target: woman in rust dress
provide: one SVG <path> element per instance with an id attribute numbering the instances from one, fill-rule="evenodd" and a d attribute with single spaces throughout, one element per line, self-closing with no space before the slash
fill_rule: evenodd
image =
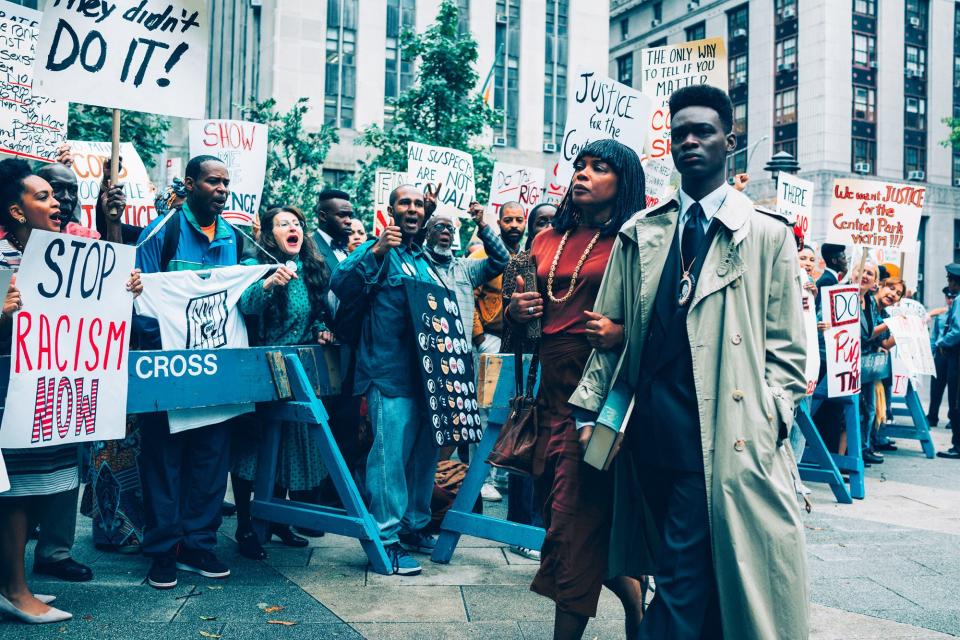
<path id="1" fill-rule="evenodd" d="M 539 425 L 535 471 L 536 491 L 543 501 L 546 536 L 541 552 L 541 565 L 530 589 L 556 601 L 554 639 L 580 639 L 589 618 L 595 616 L 602 584 L 613 590 L 624 605 L 628 638 L 634 636 L 643 611 L 639 579 L 623 576 L 610 578 L 606 576 L 613 485 L 611 473 L 597 470 L 583 462 L 576 424 L 567 401 L 576 386 L 592 349 L 619 349 L 623 339 L 622 325 L 591 311 L 618 231 L 632 214 L 644 208 L 644 177 L 638 156 L 632 150 L 610 139 L 586 144 L 574 161 L 574 176 L 550 228 L 537 235 L 530 250 L 537 263 L 537 292 L 525 292 L 520 279 L 505 313 L 510 322 L 523 323 L 542 316 L 543 335 L 540 344 L 541 375 L 538 402 Z"/>

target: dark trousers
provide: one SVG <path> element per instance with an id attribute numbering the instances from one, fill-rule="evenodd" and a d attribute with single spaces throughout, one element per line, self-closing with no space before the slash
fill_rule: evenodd
<path id="1" fill-rule="evenodd" d="M 507 520 L 516 523 L 543 527 L 542 508 L 542 501 L 535 498 L 533 478 L 510 473 L 508 477 L 508 503 Z"/>
<path id="2" fill-rule="evenodd" d="M 144 499 L 145 526 L 141 548 L 144 555 L 157 556 L 174 551 L 178 544 L 189 550 L 211 550 L 215 547 L 217 531 L 221 523 L 221 507 L 226 489 L 230 457 L 229 421 L 170 435 L 166 413 L 145 414 L 140 422 L 141 450 L 138 460 Z"/>
<path id="3" fill-rule="evenodd" d="M 960 451 L 960 406 L 957 405 L 960 400 L 960 349 L 953 349 L 945 353 L 947 376 L 948 417 L 950 421 L 952 432 L 952 447 Z"/>
<path id="4" fill-rule="evenodd" d="M 656 594 L 641 623 L 636 640 L 701 640 L 722 638 L 722 632 L 717 588 L 713 566 L 704 474 L 696 472 L 684 472 L 661 469 L 649 469 L 643 473 L 647 478 L 645 484 L 653 490 L 644 492 L 651 504 L 658 522 L 662 522 L 659 564 L 655 573 Z"/>
<path id="5" fill-rule="evenodd" d="M 934 358 L 936 375 L 931 382 L 930 398 L 930 402 L 927 414 L 928 424 L 934 426 L 938 423 L 941 403 L 947 384 L 947 374 L 946 355 L 939 350 L 934 350 Z"/>
<path id="6" fill-rule="evenodd" d="M 323 397 L 323 404 L 328 413 L 328 425 L 348 469 L 361 486 L 358 476 L 362 478 L 365 470 L 365 462 L 369 449 L 369 443 L 361 442 L 361 397 L 346 392 L 340 395 Z M 317 491 L 314 499 L 307 501 L 333 506 L 343 506 L 337 492 L 331 476 L 327 476 Z"/>

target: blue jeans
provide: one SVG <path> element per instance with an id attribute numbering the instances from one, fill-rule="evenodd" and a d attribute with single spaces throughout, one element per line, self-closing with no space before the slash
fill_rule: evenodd
<path id="1" fill-rule="evenodd" d="M 368 411 L 374 434 L 374 441 L 367 458 L 366 491 L 371 514 L 378 525 L 382 542 L 386 545 L 398 542 L 400 531 L 414 532 L 426 527 L 431 521 L 431 505 L 438 451 L 432 440 L 433 432 L 417 399 L 412 397 L 391 397 L 383 395 L 377 387 L 371 386 L 367 392 Z"/>

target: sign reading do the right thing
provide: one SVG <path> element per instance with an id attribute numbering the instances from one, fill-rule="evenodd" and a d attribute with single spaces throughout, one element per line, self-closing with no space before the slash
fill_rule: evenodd
<path id="1" fill-rule="evenodd" d="M 205 0 L 49 0 L 43 15 L 34 69 L 34 89 L 45 96 L 87 104 L 191 118 L 204 117 L 209 50 L 209 25 Z"/>
<path id="2" fill-rule="evenodd" d="M 826 301 L 824 308 L 825 320 L 829 319 L 830 328 L 824 331 L 824 336 L 826 351 L 826 373 L 828 380 L 828 397 L 840 397 L 858 394 L 860 390 L 860 371 L 861 349 L 859 288 L 855 286 L 840 284 L 823 288 L 821 292 L 822 299 Z"/>

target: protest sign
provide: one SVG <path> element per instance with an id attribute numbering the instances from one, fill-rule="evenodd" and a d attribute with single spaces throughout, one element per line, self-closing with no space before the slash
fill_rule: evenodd
<path id="1" fill-rule="evenodd" d="M 565 131 L 557 168 L 554 173 L 558 185 L 568 185 L 574 173 L 572 163 L 582 148 L 592 141 L 604 139 L 613 139 L 629 147 L 642 157 L 652 105 L 650 98 L 632 88 L 594 71 L 584 70 L 570 81 Z"/>
<path id="2" fill-rule="evenodd" d="M 124 287 L 135 262 L 135 248 L 92 239 L 34 230 L 24 253 L 17 281 L 25 306 L 12 317 L 13 332 L 9 382 L 0 431 L 0 448 L 32 448 L 126 437 L 127 364 L 133 297 Z"/>
<path id="3" fill-rule="evenodd" d="M 29 159 L 50 162 L 55 161 L 57 148 L 66 141 L 68 104 L 66 100 L 59 101 L 33 93 L 33 67 L 36 54 L 41 13 L 2 1 L 0 5 L 0 54 L 3 58 L 0 66 L 0 152 Z"/>
<path id="4" fill-rule="evenodd" d="M 641 53 L 641 91 L 653 101 L 646 150 L 647 158 L 663 163 L 672 169 L 670 117 L 668 102 L 670 94 L 683 87 L 707 84 L 726 91 L 728 86 L 728 65 L 724 38 L 713 38 L 643 49 Z M 665 192 L 651 191 L 648 187 L 648 194 L 653 198 L 661 200 L 666 196 Z"/>
<path id="5" fill-rule="evenodd" d="M 648 158 L 641 163 L 644 169 L 645 185 L 645 207 L 653 207 L 671 197 L 675 188 L 672 182 L 674 172 L 672 163 L 663 162 L 662 159 L 652 159 Z"/>
<path id="6" fill-rule="evenodd" d="M 235 120 L 194 120 L 189 123 L 189 138 L 190 156 L 211 155 L 218 157 L 226 164 L 230 179 L 230 194 L 222 215 L 229 222 L 245 225 L 251 225 L 255 214 L 259 211 L 260 201 L 265 177 L 267 156 L 268 127 L 264 124 Z"/>
<path id="7" fill-rule="evenodd" d="M 936 369 L 930 344 L 930 335 L 924 318 L 907 313 L 898 315 L 892 315 L 883 321 L 896 341 L 899 357 L 911 376 L 926 375 L 936 375 Z"/>
<path id="8" fill-rule="evenodd" d="M 780 172 L 777 182 L 777 211 L 801 230 L 803 237 L 810 240 L 810 224 L 813 208 L 813 183 L 784 172 Z"/>
<path id="9" fill-rule="evenodd" d="M 525 219 L 529 216 L 530 210 L 538 204 L 543 194 L 543 189 L 545 178 L 545 173 L 543 169 L 505 163 L 495 162 L 492 176 L 489 206 L 485 211 L 485 220 L 491 228 L 498 229 L 499 212 L 501 205 L 513 201 L 517 202 L 523 207 Z"/>
<path id="10" fill-rule="evenodd" d="M 903 360 L 899 356 L 899 347 L 894 347 L 891 351 L 891 369 L 892 373 L 891 388 L 891 393 L 892 397 L 905 398 L 907 394 L 911 381 L 911 375 Z"/>
<path id="11" fill-rule="evenodd" d="M 173 183 L 174 178 L 178 178 L 182 180 L 184 176 L 183 160 L 178 157 L 176 158 L 168 158 L 166 161 L 166 167 L 165 180 L 167 186 Z"/>
<path id="12" fill-rule="evenodd" d="M 807 385 L 807 395 L 811 395 L 817 386 L 820 366 L 820 356 L 819 351 L 817 321 L 814 295 L 805 288 L 801 290 L 803 317 L 806 339 L 806 363 L 805 370 Z M 809 276 L 801 268 L 800 277 L 802 282 L 806 282 Z"/>
<path id="13" fill-rule="evenodd" d="M 4 461 L 2 456 L 2 452 L 0 452 L 0 493 L 4 492 L 9 490 L 11 486 L 9 480 Z"/>
<path id="14" fill-rule="evenodd" d="M 389 196 L 394 189 L 408 182 L 406 173 L 390 171 L 385 169 L 377 169 L 375 173 L 374 188 L 374 204 L 375 208 L 374 219 L 374 236 L 378 237 L 388 224 L 388 216 Z"/>
<path id="15" fill-rule="evenodd" d="M 408 141 L 408 163 L 406 173 L 410 184 L 423 191 L 429 183 L 434 188 L 441 184 L 441 190 L 437 198 L 437 211 L 466 217 L 470 202 L 475 201 L 475 191 L 473 158 L 469 153 L 449 148 L 439 147 Z"/>
<path id="16" fill-rule="evenodd" d="M 887 182 L 850 179 L 836 179 L 828 222 L 826 242 L 860 247 L 892 249 L 903 252 L 915 252 L 926 187 Z"/>
<path id="17" fill-rule="evenodd" d="M 546 203 L 557 204 L 562 200 L 569 186 L 569 180 L 562 183 L 559 174 L 560 163 L 554 163 L 550 169 L 550 176 L 546 180 L 544 193 L 542 201 Z"/>
<path id="18" fill-rule="evenodd" d="M 831 327 L 824 332 L 826 351 L 826 373 L 828 380 L 828 396 L 832 398 L 858 394 L 860 390 L 860 359 L 861 353 L 859 287 L 841 284 L 823 288 L 821 292 L 822 299 L 828 301 L 824 311 Z"/>
<path id="19" fill-rule="evenodd" d="M 88 104 L 190 118 L 202 118 L 205 110 L 210 32 L 205 0 L 104 0 L 100 2 L 88 0 L 56 0 L 47 3 L 41 24 L 34 75 L 34 87 L 41 95 Z"/>
<path id="20" fill-rule="evenodd" d="M 433 433 L 432 439 L 437 447 L 455 444 L 479 442 L 483 434 L 476 394 L 472 346 L 465 332 L 473 327 L 464 327 L 455 296 L 449 290 L 435 284 L 403 278 L 415 336 L 415 353 L 427 412 Z"/>
<path id="21" fill-rule="evenodd" d="M 120 150 L 122 165 L 117 182 L 122 185 L 126 198 L 126 202 L 123 223 L 143 227 L 157 217 L 155 206 L 156 189 L 148 175 L 144 164 L 132 143 L 121 143 Z M 83 225 L 93 228 L 97 200 L 104 171 L 104 166 L 109 166 L 111 147 L 110 142 L 69 141 L 74 160 L 72 166 L 77 177 L 78 183 L 79 208 L 78 217 Z"/>

